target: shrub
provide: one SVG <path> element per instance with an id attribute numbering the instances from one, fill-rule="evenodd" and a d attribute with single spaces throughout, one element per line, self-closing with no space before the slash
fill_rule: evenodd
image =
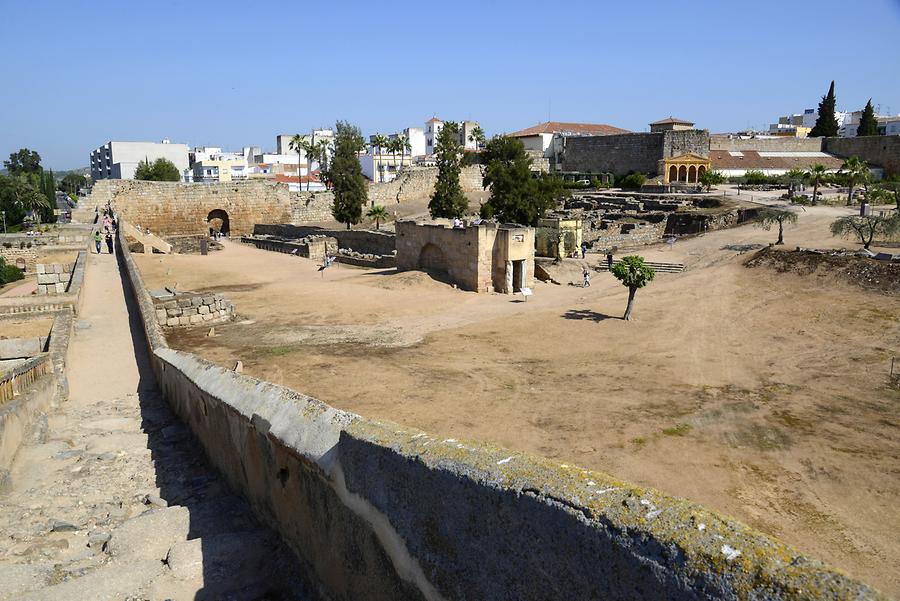
<path id="1" fill-rule="evenodd" d="M 759 185 L 768 184 L 770 181 L 769 177 L 765 175 L 762 171 L 756 170 L 749 170 L 745 172 L 743 179 L 745 183 L 749 185 Z"/>
<path id="2" fill-rule="evenodd" d="M 631 173 L 617 181 L 618 186 L 623 189 L 639 189 L 646 181 L 646 176 L 639 172 Z"/>
<path id="3" fill-rule="evenodd" d="M 0 285 L 23 279 L 24 276 L 21 270 L 14 266 L 6 264 L 5 258 L 0 257 Z"/>

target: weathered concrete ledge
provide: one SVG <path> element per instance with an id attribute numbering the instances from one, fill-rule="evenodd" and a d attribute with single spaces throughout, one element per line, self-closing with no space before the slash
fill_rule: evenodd
<path id="1" fill-rule="evenodd" d="M 37 415 L 46 411 L 54 400 L 57 391 L 52 374 L 52 364 L 46 353 L 32 358 L 15 367 L 0 378 L 0 488 L 6 483 L 12 462 L 22 442 L 32 427 Z"/>
<path id="2" fill-rule="evenodd" d="M 167 347 L 148 294 L 127 249 L 120 253 L 139 305 L 157 378 L 168 401 L 201 441 L 209 457 L 232 486 L 247 498 L 258 515 L 289 543 L 328 597 L 336 599 L 459 599 L 886 599 L 880 593 L 743 525 L 684 500 L 622 482 L 607 475 L 480 443 L 434 438 L 421 431 L 371 421 L 276 385 L 244 376 Z"/>

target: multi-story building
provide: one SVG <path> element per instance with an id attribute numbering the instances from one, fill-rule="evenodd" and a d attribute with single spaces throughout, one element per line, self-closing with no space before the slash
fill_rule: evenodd
<path id="1" fill-rule="evenodd" d="M 431 119 L 425 122 L 424 132 L 425 138 L 425 154 L 430 155 L 434 154 L 438 136 L 443 126 L 443 121 L 433 116 Z"/>
<path id="2" fill-rule="evenodd" d="M 444 121 L 434 117 L 425 123 L 424 133 L 425 139 L 425 154 L 428 155 L 434 154 L 438 137 L 444 125 Z M 473 151 L 478 150 L 477 143 L 472 136 L 475 129 L 480 127 L 478 122 L 474 121 L 462 121 L 458 123 L 459 127 L 458 143 L 465 150 Z"/>
<path id="3" fill-rule="evenodd" d="M 173 144 L 164 139 L 161 143 L 141 142 L 110 141 L 91 152 L 90 157 L 91 176 L 94 181 L 102 179 L 134 179 L 134 175 L 139 163 L 145 160 L 151 163 L 160 158 L 164 158 L 172 162 L 181 174 L 189 167 L 189 150 L 187 144 Z"/>
<path id="4" fill-rule="evenodd" d="M 406 153 L 414 157 L 418 157 L 426 155 L 426 138 L 424 129 L 420 128 L 405 128 L 402 132 L 402 134 L 409 144 L 410 150 Z M 400 134 L 392 134 L 389 138 L 395 138 Z"/>

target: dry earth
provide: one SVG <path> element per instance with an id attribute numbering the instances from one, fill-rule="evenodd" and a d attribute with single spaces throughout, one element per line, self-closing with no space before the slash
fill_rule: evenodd
<path id="1" fill-rule="evenodd" d="M 887 384 L 890 356 L 900 356 L 900 298 L 861 289 L 834 277 L 813 277 L 743 266 L 749 252 L 774 239 L 775 233 L 746 226 L 677 242 L 674 248 L 644 248 L 639 252 L 650 259 L 685 262 L 685 273 L 661 275 L 637 296 L 634 322 L 620 320 L 627 292 L 607 273 L 597 273 L 589 289 L 538 283 L 532 299 L 460 292 L 418 273 L 375 272 L 339 266 L 320 275 L 311 261 L 227 243 L 224 251 L 211 256 L 136 256 L 148 285 L 220 291 L 236 304 L 243 322 L 217 327 L 213 338 L 203 328 L 170 335 L 171 343 L 229 367 L 241 359 L 246 373 L 286 385 L 350 411 L 419 427 L 441 435 L 485 440 L 579 464 L 699 502 L 755 526 L 896 596 L 900 593 L 900 393 Z M 785 235 L 789 247 L 855 247 L 828 234 L 828 223 L 847 209 L 819 207 L 807 209 Z M 564 283 L 577 278 L 582 262 L 569 261 L 556 274 Z"/>

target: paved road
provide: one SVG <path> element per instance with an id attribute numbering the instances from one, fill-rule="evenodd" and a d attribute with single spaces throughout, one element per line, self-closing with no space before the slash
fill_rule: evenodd
<path id="1" fill-rule="evenodd" d="M 305 585 L 288 575 L 298 573 L 294 559 L 273 533 L 255 522 L 243 500 L 233 495 L 206 462 L 188 429 L 175 418 L 161 398 L 151 372 L 135 317 L 136 306 L 126 297 L 114 255 L 88 255 L 83 307 L 69 351 L 70 399 L 39 425 L 31 441 L 22 448 L 12 469 L 12 484 L 0 497 L 0 599 L 82 600 L 309 599 Z"/>

